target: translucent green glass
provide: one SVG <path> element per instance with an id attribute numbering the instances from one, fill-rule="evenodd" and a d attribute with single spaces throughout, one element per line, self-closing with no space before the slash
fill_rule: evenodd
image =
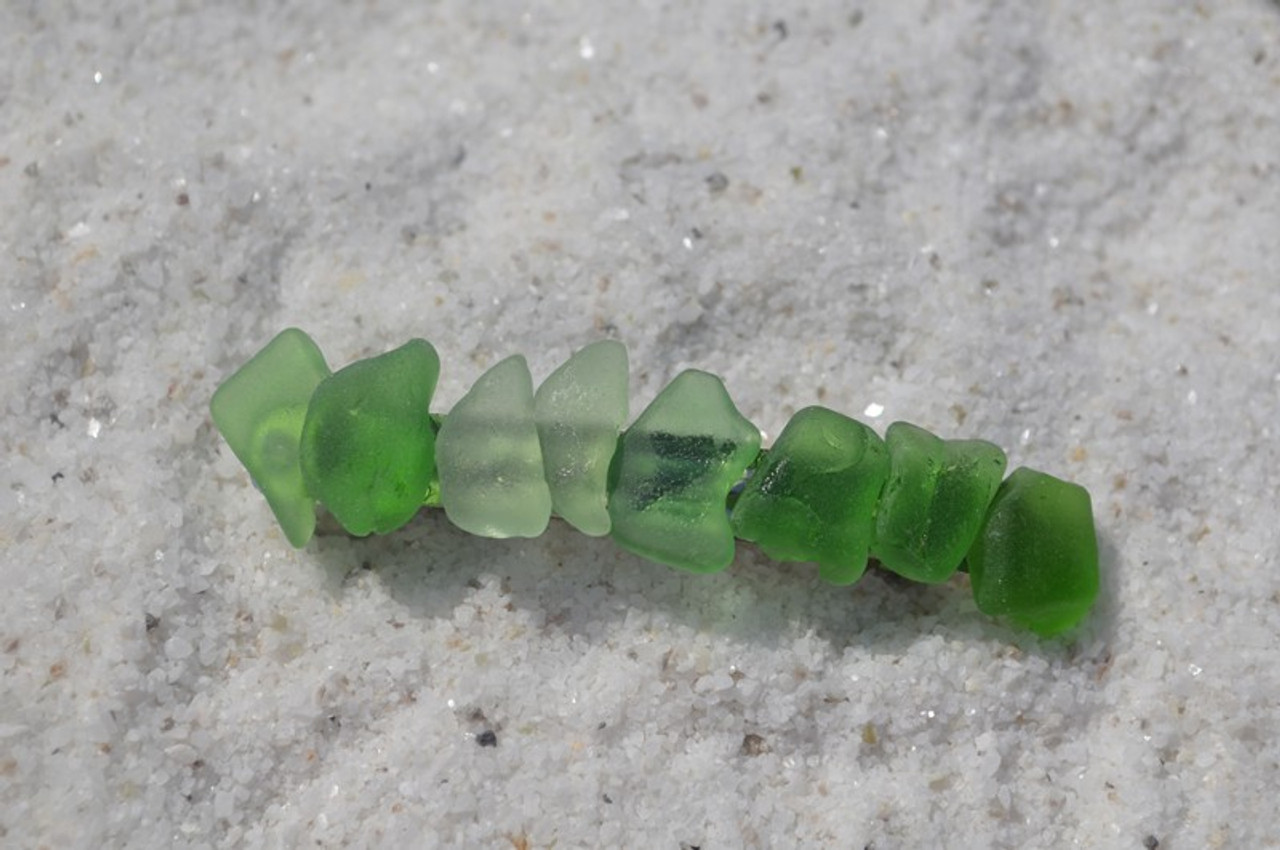
<path id="1" fill-rule="evenodd" d="M 929 583 L 943 582 L 958 569 L 979 531 L 987 509 L 1000 484 L 1007 463 L 1004 451 L 989 442 L 974 440 L 945 440 L 906 422 L 895 422 L 887 429 L 885 440 L 889 452 L 890 470 L 878 507 L 871 552 L 883 566 L 911 580 Z"/>
<path id="2" fill-rule="evenodd" d="M 551 512 L 551 495 L 545 479 L 540 445 L 535 421 L 532 379 L 525 359 L 517 354 L 502 361 L 487 371 L 444 419 L 436 439 L 441 502 L 449 519 L 461 529 L 477 535 L 496 538 L 538 536 L 547 528 Z"/>
<path id="3" fill-rule="evenodd" d="M 980 611 L 991 616 L 1004 615 L 1044 636 L 1053 636 L 1074 626 L 1083 619 L 1095 601 L 1099 588 L 1098 548 L 1089 494 L 1084 488 L 1031 469 L 1019 468 L 998 489 L 980 532 L 967 557 L 975 601 Z"/>
<path id="4" fill-rule="evenodd" d="M 435 471 L 435 436 L 429 417 L 429 407 L 439 374 L 439 358 L 434 348 L 423 339 L 414 339 L 394 351 L 350 364 L 321 383 L 312 395 L 302 433 L 301 456 L 303 477 L 309 491 L 322 502 L 349 533 L 360 536 L 393 531 L 408 522 L 421 506 Z"/>
<path id="5" fill-rule="evenodd" d="M 736 544 L 725 507 L 727 495 L 759 453 L 760 431 L 739 413 L 718 377 L 693 369 L 680 374 L 653 401 L 621 438 L 611 473 L 612 486 L 608 506 L 612 522 L 611 536 L 624 548 L 655 561 L 701 573 L 719 571 L 732 563 Z"/>
<path id="6" fill-rule="evenodd" d="M 608 535 L 611 525 L 607 507 L 607 476 L 620 431 L 628 416 L 628 366 L 626 348 L 618 342 L 606 340 L 588 345 L 573 355 L 543 382 L 534 396 L 535 420 L 540 441 L 545 479 L 550 491 L 554 511 L 583 533 L 594 536 Z"/>
<path id="7" fill-rule="evenodd" d="M 809 561 L 819 563 L 821 578 L 836 584 L 849 584 L 860 578 L 866 567 L 877 499 L 888 473 L 889 463 L 884 442 L 868 426 L 825 408 L 816 406 L 803 409 L 793 416 L 748 482 L 733 509 L 733 526 L 738 536 L 757 543 L 772 559 L 787 561 Z"/>
<path id="8" fill-rule="evenodd" d="M 278 333 L 264 348 L 218 387 L 210 403 L 212 419 L 221 434 L 260 488 L 291 545 L 303 547 L 312 536 L 315 525 L 315 499 L 306 490 L 299 462 L 299 444 L 309 399 L 317 386 L 331 373 L 321 352 L 308 335 L 293 327 Z"/>

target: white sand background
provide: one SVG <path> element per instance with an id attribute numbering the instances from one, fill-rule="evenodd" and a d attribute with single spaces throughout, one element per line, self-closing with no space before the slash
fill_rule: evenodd
<path id="1" fill-rule="evenodd" d="M 1280 480 L 1280 4 L 1266 0 L 1088 2 L 474 3 L 49 3 L 0 3 L 0 581 L 0 844 L 7 848 L 189 847 L 804 848 L 1278 847 L 1280 599 L 1276 503 Z M 540 379 L 579 345 L 607 335 L 629 344 L 634 412 L 690 365 L 722 375 L 742 412 L 773 435 L 796 409 L 818 402 L 883 427 L 896 418 L 1006 446 L 1012 460 L 1079 482 L 1093 493 L 1105 574 L 1096 613 L 1068 638 L 1048 642 L 975 612 L 964 578 L 931 589 L 872 574 L 852 589 L 827 588 L 807 565 L 776 565 L 745 544 L 725 574 L 697 577 L 652 564 L 558 523 L 535 541 L 489 541 L 454 530 L 438 511 L 378 540 L 327 534 L 295 552 L 208 418 L 211 391 L 280 328 L 311 331 L 335 367 L 423 335 L 445 361 L 436 408 L 445 412 L 489 364 L 525 352 Z"/>

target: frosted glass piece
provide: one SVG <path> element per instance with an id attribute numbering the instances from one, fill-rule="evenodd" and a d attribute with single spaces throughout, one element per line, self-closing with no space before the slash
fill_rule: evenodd
<path id="1" fill-rule="evenodd" d="M 1100 589 L 1099 556 L 1090 495 L 1083 487 L 1025 467 L 1019 467 L 1002 483 L 993 500 L 980 532 L 967 556 L 973 594 L 978 609 L 989 616 L 1006 616 L 1047 638 L 1075 627 L 1091 610 Z"/>
<path id="2" fill-rule="evenodd" d="M 450 521 L 471 534 L 495 538 L 540 536 L 548 524 L 551 511 L 551 495 L 544 477 L 542 457 L 534 415 L 532 379 L 524 356 L 515 355 L 502 361 L 487 371 L 444 419 L 436 438 L 436 460 L 440 484 L 440 500 Z"/>
<path id="3" fill-rule="evenodd" d="M 977 536 L 1006 469 L 1007 457 L 999 447 L 982 440 L 944 440 L 916 426 L 897 421 L 888 427 L 885 438 L 891 467 L 876 513 L 872 552 L 884 567 L 916 582 L 936 583 L 947 580 L 958 568 Z"/>
<path id="4" fill-rule="evenodd" d="M 623 436 L 614 464 L 613 485 L 608 506 L 612 521 L 611 535 L 622 547 L 652 560 L 699 573 L 715 572 L 729 566 L 735 554 L 735 539 L 726 511 L 727 495 L 759 453 L 760 431 L 737 410 L 719 378 L 703 371 L 689 370 L 680 374 L 660 393 Z"/>
<path id="5" fill-rule="evenodd" d="M 827 409 L 815 406 L 796 412 L 746 484 L 734 508 L 732 522 L 738 536 L 758 543 L 769 556 L 777 560 L 818 562 L 822 579 L 845 586 L 858 580 L 865 572 L 877 501 L 889 470 L 889 457 L 883 440 L 867 425 Z"/>
<path id="6" fill-rule="evenodd" d="M 607 481 L 609 467 L 617 446 L 619 431 L 628 418 L 628 361 L 625 347 L 616 341 L 604 340 L 590 344 L 573 355 L 544 381 L 534 398 L 535 419 L 541 444 L 544 473 L 550 492 L 554 511 L 580 531 L 589 535 L 600 536 L 610 533 L 611 523 L 607 508 Z"/>
<path id="7" fill-rule="evenodd" d="M 411 520 L 423 503 L 434 475 L 434 434 L 428 410 L 440 370 L 439 355 L 427 340 L 415 339 L 392 351 L 350 364 L 323 381 L 312 394 L 301 436 L 300 456 L 303 478 L 309 492 L 321 501 L 347 531 L 356 536 L 394 531 Z"/>
<path id="8" fill-rule="evenodd" d="M 311 394 L 331 373 L 320 350 L 307 334 L 294 327 L 277 334 L 264 348 L 217 388 L 210 403 L 214 424 L 260 488 L 291 545 L 302 548 L 312 536 L 315 526 L 315 499 L 304 486 L 299 459 L 300 438 Z"/>

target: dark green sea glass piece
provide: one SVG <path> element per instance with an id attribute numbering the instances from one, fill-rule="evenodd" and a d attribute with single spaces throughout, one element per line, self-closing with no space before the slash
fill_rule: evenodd
<path id="1" fill-rule="evenodd" d="M 760 431 L 737 410 L 719 378 L 702 371 L 690 370 L 681 373 L 659 394 L 621 438 L 610 476 L 612 483 L 608 506 L 612 524 L 611 535 L 622 547 L 652 560 L 699 573 L 717 572 L 731 564 L 735 553 L 734 537 L 725 508 L 727 495 L 759 452 Z"/>
<path id="2" fill-rule="evenodd" d="M 733 510 L 733 526 L 738 536 L 755 542 L 774 560 L 807 561 L 819 563 L 821 578 L 835 584 L 851 584 L 865 572 L 872 535 L 876 503 L 889 471 L 888 455 L 883 441 L 867 425 L 817 405 L 797 412 L 784 428 L 762 464 L 749 479 Z"/>
<path id="3" fill-rule="evenodd" d="M 315 529 L 315 500 L 305 487 L 299 463 L 299 444 L 309 399 L 317 386 L 331 374 L 320 350 L 308 335 L 295 327 L 280 332 L 264 348 L 218 387 L 209 404 L 215 425 L 263 493 L 291 545 L 305 546 Z"/>
<path id="4" fill-rule="evenodd" d="M 1098 547 L 1089 494 L 1084 488 L 1031 469 L 1019 468 L 998 489 L 980 532 L 967 557 L 975 601 L 980 611 L 991 616 L 1004 615 L 1041 635 L 1050 637 L 1073 627 L 1083 619 L 1095 601 L 1099 588 Z"/>
<path id="5" fill-rule="evenodd" d="M 434 348 L 423 339 L 414 339 L 393 351 L 349 365 L 322 382 L 313 393 L 302 432 L 301 459 L 303 478 L 310 493 L 322 502 L 348 532 L 357 536 L 394 531 L 411 519 L 422 504 L 435 473 L 435 434 L 429 418 L 429 407 L 439 374 L 439 358 Z"/>
<path id="6" fill-rule="evenodd" d="M 880 498 L 871 552 L 884 567 L 914 581 L 932 583 L 944 581 L 956 571 L 980 530 L 986 511 L 1000 484 L 1007 462 L 1005 453 L 995 445 L 981 440 L 945 440 L 906 422 L 895 422 L 887 429 L 885 439 L 889 454 L 890 474 Z"/>

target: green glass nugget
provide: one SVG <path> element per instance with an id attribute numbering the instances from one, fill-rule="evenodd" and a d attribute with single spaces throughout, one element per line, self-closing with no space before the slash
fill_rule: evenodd
<path id="1" fill-rule="evenodd" d="M 885 439 L 889 454 L 890 472 L 879 502 L 871 551 L 884 567 L 912 580 L 929 583 L 943 582 L 957 570 L 980 530 L 985 513 L 1000 484 L 1007 462 L 1004 451 L 989 442 L 977 440 L 945 440 L 906 422 L 895 422 L 887 428 Z"/>
<path id="2" fill-rule="evenodd" d="M 975 601 L 980 611 L 991 616 L 1005 615 L 1043 636 L 1053 636 L 1077 624 L 1093 605 L 1099 589 L 1098 549 L 1089 493 L 1082 487 L 1027 468 L 1017 468 L 998 489 L 979 534 L 967 557 Z"/>
<path id="3" fill-rule="evenodd" d="M 620 439 L 611 474 L 612 486 L 608 507 L 612 523 L 611 536 L 626 549 L 652 560 L 700 573 L 715 572 L 729 566 L 735 554 L 735 541 L 725 508 L 727 495 L 759 453 L 760 431 L 739 413 L 717 376 L 690 369 L 680 374 L 658 395 Z"/>
<path id="4" fill-rule="evenodd" d="M 296 547 L 305 546 L 315 529 L 315 499 L 306 490 L 299 464 L 299 444 L 308 404 L 316 387 L 331 373 L 315 341 L 302 331 L 292 327 L 279 333 L 263 349 L 218 387 L 209 404 L 215 425 L 263 493 L 289 542 Z"/>
<path id="5" fill-rule="evenodd" d="M 826 408 L 814 406 L 798 411 L 790 420 L 760 466 L 749 479 L 733 509 L 732 522 L 737 536 L 756 542 L 772 559 L 818 562 L 822 579 L 841 586 L 855 582 L 865 571 L 872 534 L 876 502 L 889 470 L 889 458 L 883 441 L 868 426 Z"/>
<path id="6" fill-rule="evenodd" d="M 608 534 L 611 526 L 607 505 L 608 472 L 621 428 L 627 420 L 629 407 L 628 382 L 628 361 L 625 347 L 616 341 L 604 340 L 589 345 L 574 354 L 542 383 L 534 397 L 535 420 L 541 447 L 545 480 L 550 490 L 553 510 L 580 531 L 593 537 Z"/>
<path id="7" fill-rule="evenodd" d="M 429 406 L 440 371 L 437 351 L 425 340 L 415 339 L 389 353 L 353 363 L 330 376 L 315 389 L 301 434 L 301 472 L 309 492 L 321 501 L 349 533 L 360 536 L 392 531 L 409 521 L 421 506 L 435 474 L 435 434 L 429 418 Z"/>
<path id="8" fill-rule="evenodd" d="M 532 380 L 525 357 L 514 354 L 490 368 L 455 406 L 440 427 L 437 444 L 441 502 L 451 523 L 475 535 L 495 538 L 540 536 L 547 527 L 551 513 L 551 495 L 544 474 L 541 450 L 535 422 Z"/>

